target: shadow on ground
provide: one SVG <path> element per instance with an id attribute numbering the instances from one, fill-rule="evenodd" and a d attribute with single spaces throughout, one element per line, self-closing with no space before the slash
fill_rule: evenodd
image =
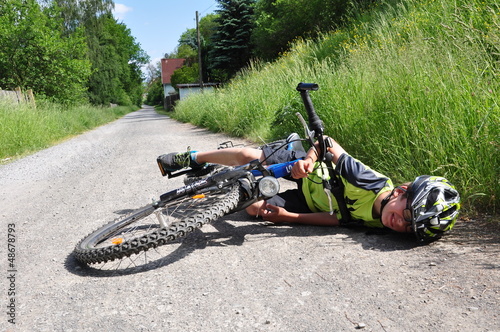
<path id="1" fill-rule="evenodd" d="M 199 250 L 209 247 L 215 247 L 240 246 L 244 244 L 246 235 L 258 235 L 262 237 L 326 237 L 337 234 L 345 235 L 342 243 L 352 242 L 361 244 L 365 250 L 391 251 L 406 250 L 412 249 L 417 245 L 412 235 L 400 234 L 392 232 L 376 231 L 365 228 L 350 229 L 337 227 L 324 227 L 283 224 L 279 225 L 260 221 L 249 223 L 249 216 L 244 212 L 239 212 L 220 219 L 211 224 L 217 231 L 206 231 L 198 229 L 183 238 L 157 248 L 151 249 L 144 253 L 105 264 L 88 266 L 77 262 L 72 253 L 68 256 L 65 263 L 66 269 L 72 273 L 82 276 L 109 277 L 140 273 L 163 267 L 176 262 Z"/>

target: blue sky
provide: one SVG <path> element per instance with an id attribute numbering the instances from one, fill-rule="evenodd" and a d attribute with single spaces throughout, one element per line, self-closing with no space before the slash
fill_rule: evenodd
<path id="1" fill-rule="evenodd" d="M 187 29 L 196 27 L 196 11 L 198 11 L 200 18 L 215 11 L 218 4 L 216 0 L 115 0 L 115 6 L 114 15 L 118 22 L 124 23 L 131 31 L 131 33 L 144 51 L 150 56 L 153 63 L 157 62 L 162 58 L 165 53 L 170 53 L 175 50 L 181 35 Z"/>

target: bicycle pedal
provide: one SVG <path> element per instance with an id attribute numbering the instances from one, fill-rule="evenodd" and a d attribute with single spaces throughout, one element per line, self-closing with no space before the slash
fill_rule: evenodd
<path id="1" fill-rule="evenodd" d="M 216 169 L 216 165 L 214 164 L 208 164 L 201 168 L 192 168 L 190 169 L 188 174 L 186 175 L 189 177 L 197 177 L 206 175 L 211 173 Z"/>
<path id="2" fill-rule="evenodd" d="M 167 174 L 170 178 L 170 172 L 163 168 L 163 166 L 160 161 L 161 160 L 157 159 L 157 163 L 159 168 L 162 175 L 163 176 L 167 176 Z"/>
<path id="3" fill-rule="evenodd" d="M 165 174 L 169 179 L 172 178 L 178 177 L 186 174 L 192 171 L 192 169 L 184 169 L 174 172 L 168 171 L 164 172 L 167 174 Z"/>

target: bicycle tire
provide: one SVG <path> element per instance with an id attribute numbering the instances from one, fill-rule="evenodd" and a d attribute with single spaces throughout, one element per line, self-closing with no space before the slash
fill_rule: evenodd
<path id="1" fill-rule="evenodd" d="M 150 205 L 140 208 L 128 215 L 117 219 L 99 228 L 81 240 L 76 246 L 74 250 L 75 257 L 79 262 L 90 265 L 120 259 L 166 244 L 184 236 L 207 223 L 213 222 L 236 208 L 240 198 L 239 184 L 237 183 L 225 188 L 214 190 L 204 193 L 203 197 L 184 197 L 174 200 L 159 208 Z M 157 213 L 170 219 L 168 227 L 161 227 L 158 221 Z"/>

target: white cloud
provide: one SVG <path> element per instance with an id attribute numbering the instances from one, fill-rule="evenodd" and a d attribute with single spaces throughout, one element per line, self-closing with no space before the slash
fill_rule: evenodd
<path id="1" fill-rule="evenodd" d="M 123 20 L 126 14 L 127 13 L 133 10 L 134 9 L 123 4 L 115 3 L 115 7 L 113 11 L 113 13 L 114 17 L 118 20 Z"/>

